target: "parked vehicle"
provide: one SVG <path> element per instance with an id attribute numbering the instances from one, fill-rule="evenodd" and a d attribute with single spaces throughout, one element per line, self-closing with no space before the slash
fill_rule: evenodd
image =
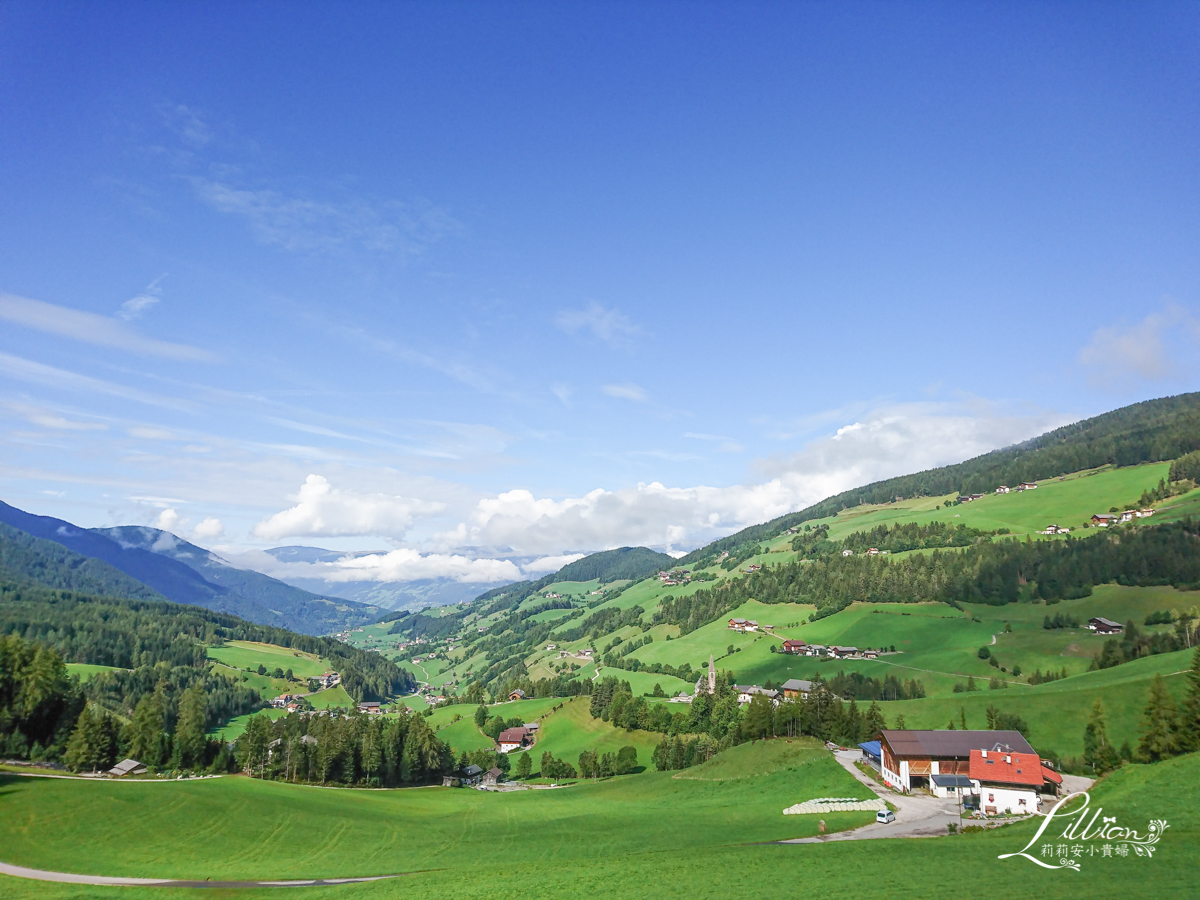
<path id="1" fill-rule="evenodd" d="M 896 817 L 893 811 L 886 809 L 877 811 L 876 822 L 882 824 L 888 824 L 895 821 Z"/>

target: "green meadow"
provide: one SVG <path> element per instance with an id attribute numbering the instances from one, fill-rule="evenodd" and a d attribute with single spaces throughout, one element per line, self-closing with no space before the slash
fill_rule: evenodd
<path id="1" fill-rule="evenodd" d="M 272 673 L 277 667 L 286 671 L 290 668 L 298 679 L 321 675 L 331 667 L 317 656 L 288 648 L 267 644 L 244 641 L 230 641 L 221 646 L 208 648 L 208 656 L 234 668 L 243 669 L 247 668 L 256 669 L 260 664 Z"/>
<path id="2" fill-rule="evenodd" d="M 938 900 L 963 897 L 968 876 L 997 896 L 1050 896 L 1067 900 L 1144 897 L 1149 884 L 1159 897 L 1194 896 L 1194 862 L 1200 827 L 1194 815 L 1200 760 L 1195 753 L 1154 766 L 1127 766 L 1094 787 L 1091 805 L 1144 834 L 1152 817 L 1168 823 L 1152 857 L 1082 857 L 1079 871 L 1045 870 L 1022 858 L 998 859 L 1027 846 L 1040 822 L 1032 821 L 978 833 L 913 840 L 901 839 L 782 845 L 768 841 L 815 834 L 818 816 L 782 816 L 784 805 L 818 796 L 857 796 L 862 788 L 818 748 L 775 741 L 739 747 L 680 778 L 665 773 L 622 777 L 602 783 L 504 794 L 437 788 L 384 791 L 339 790 L 261 782 L 242 777 L 163 784 L 90 783 L 0 775 L 0 830 L 5 862 L 60 871 L 190 879 L 283 879 L 412 872 L 395 881 L 299 889 L 300 896 L 352 900 L 388 898 L 492 898 L 514 884 L 531 897 L 779 897 L 809 886 L 822 897 L 855 899 L 879 891 Z M 235 897 L 253 900 L 279 897 L 279 888 L 234 891 L 78 886 L 0 877 L 0 894 L 13 900 L 94 900 Z M 821 815 L 831 832 L 864 823 L 870 813 Z"/>
<path id="3" fill-rule="evenodd" d="M 103 672 L 116 671 L 126 671 L 117 667 L 80 663 L 67 663 L 66 667 L 69 675 L 78 676 L 82 682 L 87 682 L 96 675 Z"/>

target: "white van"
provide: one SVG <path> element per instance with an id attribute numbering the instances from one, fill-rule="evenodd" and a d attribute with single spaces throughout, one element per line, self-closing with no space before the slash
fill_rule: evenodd
<path id="1" fill-rule="evenodd" d="M 888 824 L 894 822 L 896 819 L 894 812 L 888 809 L 886 809 L 877 811 L 876 822 L 880 824 Z"/>

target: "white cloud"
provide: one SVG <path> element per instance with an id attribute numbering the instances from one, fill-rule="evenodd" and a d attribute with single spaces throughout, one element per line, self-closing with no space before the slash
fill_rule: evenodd
<path id="1" fill-rule="evenodd" d="M 402 538 L 418 516 L 436 514 L 445 508 L 445 504 L 376 493 L 365 493 L 336 489 L 322 475 L 310 474 L 296 496 L 297 505 L 263 519 L 253 529 L 254 536 L 267 540 L 298 536 L 383 536 L 397 539 Z"/>
<path id="2" fill-rule="evenodd" d="M 640 402 L 647 400 L 647 394 L 645 390 L 636 384 L 630 383 L 616 385 L 606 385 L 602 387 L 602 391 L 608 396 Z"/>
<path id="3" fill-rule="evenodd" d="M 330 583 L 363 582 L 393 583 L 432 579 L 447 579 L 464 583 L 489 584 L 522 580 L 522 572 L 514 562 L 504 559 L 477 558 L 451 553 L 423 553 L 413 549 L 403 548 L 386 552 L 344 556 L 330 562 L 281 562 L 267 553 L 253 552 L 236 555 L 227 555 L 231 562 L 282 579 L 320 579 Z"/>
<path id="4" fill-rule="evenodd" d="M 543 557 L 522 565 L 520 570 L 527 575 L 539 576 L 559 571 L 564 566 L 583 558 L 587 554 L 579 553 Z"/>
<path id="5" fill-rule="evenodd" d="M 208 351 L 193 347 L 149 338 L 137 333 L 121 322 L 112 318 L 10 294 L 0 294 L 0 318 L 15 323 L 44 332 L 94 345 L 111 347 L 137 354 L 187 361 L 211 361 L 216 357 Z"/>
<path id="6" fill-rule="evenodd" d="M 166 508 L 161 511 L 155 523 L 155 527 L 161 530 L 172 532 L 180 525 L 181 521 L 180 516 L 177 510 L 173 508 Z"/>
<path id="7" fill-rule="evenodd" d="M 444 548 L 471 546 L 494 552 L 560 553 L 565 549 L 591 552 L 626 545 L 643 544 L 670 550 L 693 547 L 724 534 L 798 510 L 838 492 L 877 480 L 959 461 L 1022 440 L 1072 420 L 1052 413 L 1010 417 L 983 410 L 973 413 L 930 403 L 880 409 L 795 453 L 759 462 L 762 483 L 721 487 L 668 487 L 658 482 L 612 491 L 597 489 L 581 497 L 561 499 L 537 498 L 529 490 L 515 490 L 480 500 L 466 521 L 435 539 Z"/>
<path id="8" fill-rule="evenodd" d="M 192 532 L 192 537 L 197 540 L 215 540 L 220 538 L 224 533 L 224 525 L 220 520 L 214 517 L 209 517 L 204 519 L 196 525 Z"/>
<path id="9" fill-rule="evenodd" d="M 551 392 L 566 406 L 570 407 L 570 400 L 572 393 L 572 389 L 566 384 L 557 383 L 551 386 Z"/>
<path id="10" fill-rule="evenodd" d="M 139 294 L 123 303 L 116 317 L 127 321 L 137 318 L 148 309 L 160 302 L 161 298 L 161 291 L 158 285 L 166 275 L 163 275 L 153 281 Z"/>
<path id="11" fill-rule="evenodd" d="M 624 346 L 641 331 L 626 315 L 615 309 L 608 309 L 592 301 L 585 310 L 569 309 L 560 311 L 555 318 L 555 323 L 558 328 L 570 334 L 574 334 L 582 330 L 590 331 L 594 337 L 611 345 Z"/>
<path id="12" fill-rule="evenodd" d="M 1141 380 L 1158 381 L 1181 374 L 1181 358 L 1193 364 L 1200 344 L 1200 321 L 1186 309 L 1175 303 L 1168 303 L 1162 311 L 1151 313 L 1135 325 L 1106 327 L 1096 330 L 1087 344 L 1079 351 L 1078 361 L 1089 373 L 1089 380 L 1100 387 L 1124 387 Z"/>

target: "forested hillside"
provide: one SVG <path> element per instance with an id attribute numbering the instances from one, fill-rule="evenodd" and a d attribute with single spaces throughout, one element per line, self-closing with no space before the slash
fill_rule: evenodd
<path id="1" fill-rule="evenodd" d="M 373 621 L 382 610 L 351 601 L 321 597 L 256 572 L 237 569 L 210 553 L 158 529 L 136 527 L 96 530 L 82 529 L 57 518 L 33 515 L 0 501 L 0 522 L 7 526 L 0 534 L 0 554 L 10 554 L 19 568 L 12 570 L 12 577 L 51 586 L 135 597 L 164 597 L 178 603 L 190 604 L 236 615 L 247 620 L 313 634 L 329 633 Z M 18 536 L 22 534 L 42 541 L 35 544 Z M 76 572 L 88 575 L 88 581 L 79 581 Z M 115 577 L 110 568 L 125 574 L 123 579 Z M 47 547 L 47 543 L 63 548 L 59 552 Z M 8 544 L 17 545 L 9 550 L 1 549 Z"/>
<path id="2" fill-rule="evenodd" d="M 880 481 L 845 491 L 807 508 L 743 530 L 698 549 L 677 561 L 686 566 L 744 545 L 765 540 L 806 521 L 822 518 L 861 504 L 888 503 L 900 498 L 958 493 L 987 492 L 1002 484 L 1016 487 L 1021 481 L 1035 481 L 1106 465 L 1126 466 L 1149 461 L 1173 460 L 1200 448 L 1200 391 L 1138 403 L 1069 425 L 1008 448 L 994 451 L 961 463 Z"/>

